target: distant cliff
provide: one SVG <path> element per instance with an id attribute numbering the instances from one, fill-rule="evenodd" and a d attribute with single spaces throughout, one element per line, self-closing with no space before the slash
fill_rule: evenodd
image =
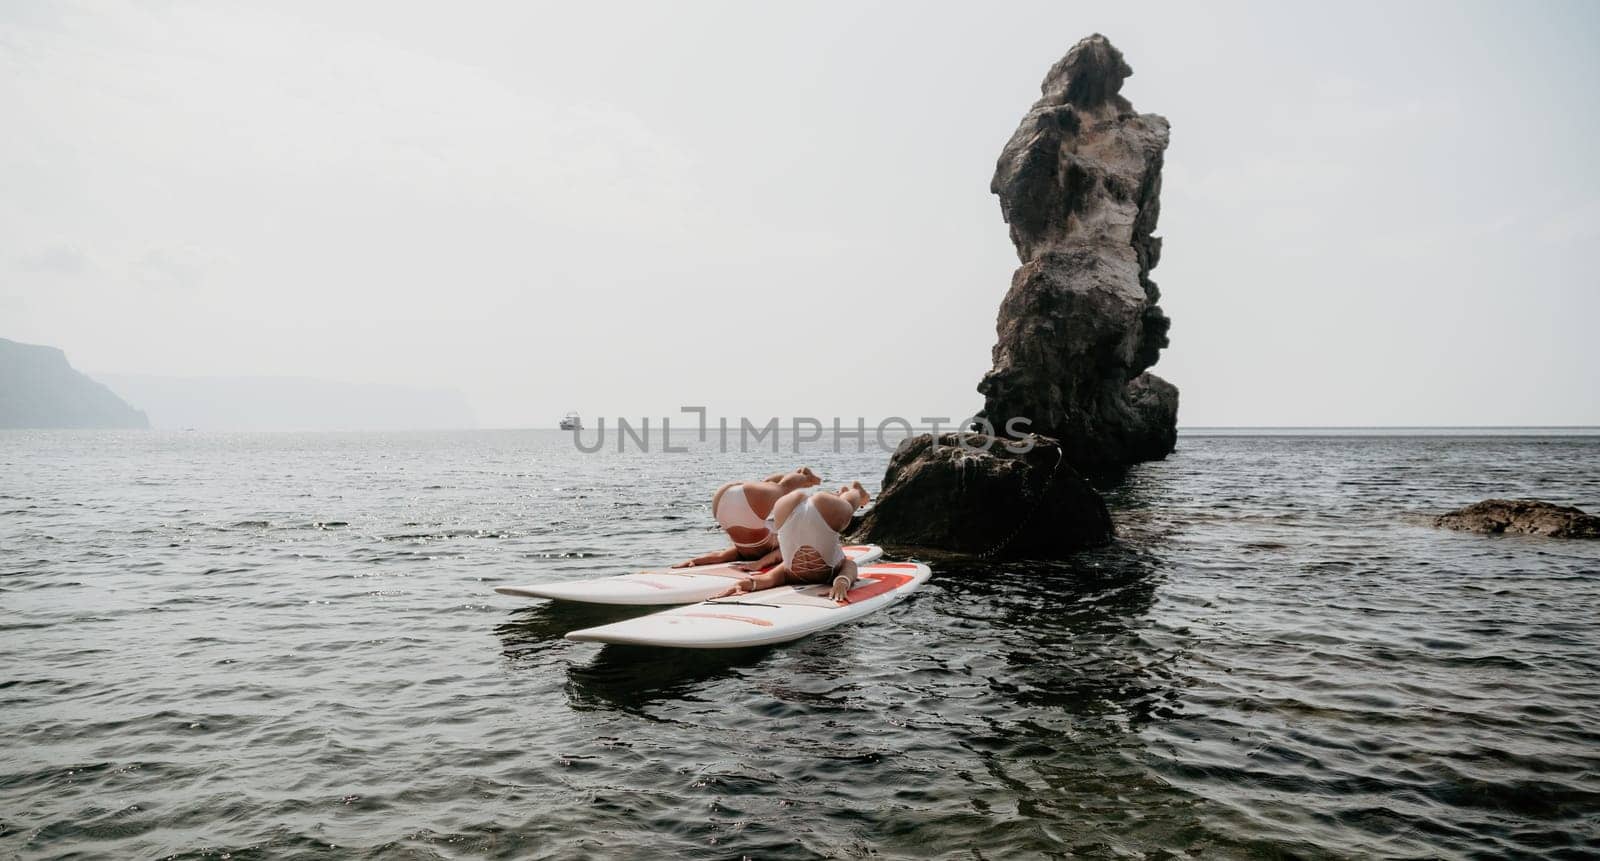
<path id="1" fill-rule="evenodd" d="M 149 423 L 144 413 L 130 406 L 105 386 L 73 369 L 60 349 L 20 343 L 0 338 L 0 428 L 147 428 Z"/>

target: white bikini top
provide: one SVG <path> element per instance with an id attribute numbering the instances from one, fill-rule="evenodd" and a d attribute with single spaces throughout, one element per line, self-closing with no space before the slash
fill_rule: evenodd
<path id="1" fill-rule="evenodd" d="M 773 526 L 770 520 L 759 517 L 750 505 L 742 484 L 736 484 L 724 490 L 713 513 L 717 521 L 725 530 L 731 527 L 738 527 L 764 530 L 767 534 L 757 541 L 745 543 L 734 540 L 735 546 L 742 548 L 754 548 L 766 542 L 771 536 Z"/>
<path id="2" fill-rule="evenodd" d="M 808 495 L 789 515 L 777 532 L 783 560 L 793 570 L 796 556 L 802 548 L 811 547 L 828 567 L 835 568 L 844 561 L 846 555 L 839 538 L 839 534 L 825 520 L 815 506 L 813 498 Z"/>

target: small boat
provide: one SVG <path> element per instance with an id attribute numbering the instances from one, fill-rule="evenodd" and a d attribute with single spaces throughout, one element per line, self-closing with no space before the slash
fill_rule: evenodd
<path id="1" fill-rule="evenodd" d="M 582 424 L 581 419 L 578 413 L 574 412 L 569 412 L 559 421 L 559 428 L 562 430 L 582 430 Z"/>

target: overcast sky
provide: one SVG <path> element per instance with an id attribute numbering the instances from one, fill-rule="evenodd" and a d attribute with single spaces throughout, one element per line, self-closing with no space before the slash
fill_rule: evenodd
<path id="1" fill-rule="evenodd" d="M 982 404 L 973 387 L 989 365 L 996 311 L 1017 262 L 988 183 L 998 154 L 1053 63 L 1082 35 L 1105 32 L 1136 69 L 1123 94 L 1173 124 L 1162 198 L 1160 282 L 1174 342 L 1155 369 L 1182 389 L 1182 425 L 1600 424 L 1600 300 L 1594 259 L 1600 248 L 1600 3 L 1041 4 L 687 4 L 71 3 L 10 1 L 0 16 L 0 337 L 62 347 L 81 370 L 172 375 L 297 375 L 349 381 L 459 387 L 485 426 L 550 425 L 559 414 L 658 416 L 695 403 L 727 416 L 965 415 Z"/>

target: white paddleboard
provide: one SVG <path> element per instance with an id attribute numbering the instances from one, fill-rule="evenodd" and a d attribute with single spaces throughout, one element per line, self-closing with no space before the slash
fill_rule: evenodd
<path id="1" fill-rule="evenodd" d="M 723 598 L 568 633 L 567 640 L 633 645 L 707 649 L 749 647 L 790 641 L 852 620 L 902 601 L 931 577 L 930 567 L 919 563 L 879 563 L 860 567 L 860 578 L 843 603 L 829 600 L 830 585 L 787 586 Z"/>
<path id="2" fill-rule="evenodd" d="M 600 604 L 644 606 L 694 603 L 722 594 L 741 580 L 750 578 L 751 574 L 735 569 L 730 563 L 689 568 L 648 570 L 637 573 L 574 581 L 535 584 L 524 586 L 496 586 L 495 592 L 506 595 Z M 859 566 L 875 561 L 883 555 L 882 548 L 875 545 L 848 545 L 843 549 Z"/>

